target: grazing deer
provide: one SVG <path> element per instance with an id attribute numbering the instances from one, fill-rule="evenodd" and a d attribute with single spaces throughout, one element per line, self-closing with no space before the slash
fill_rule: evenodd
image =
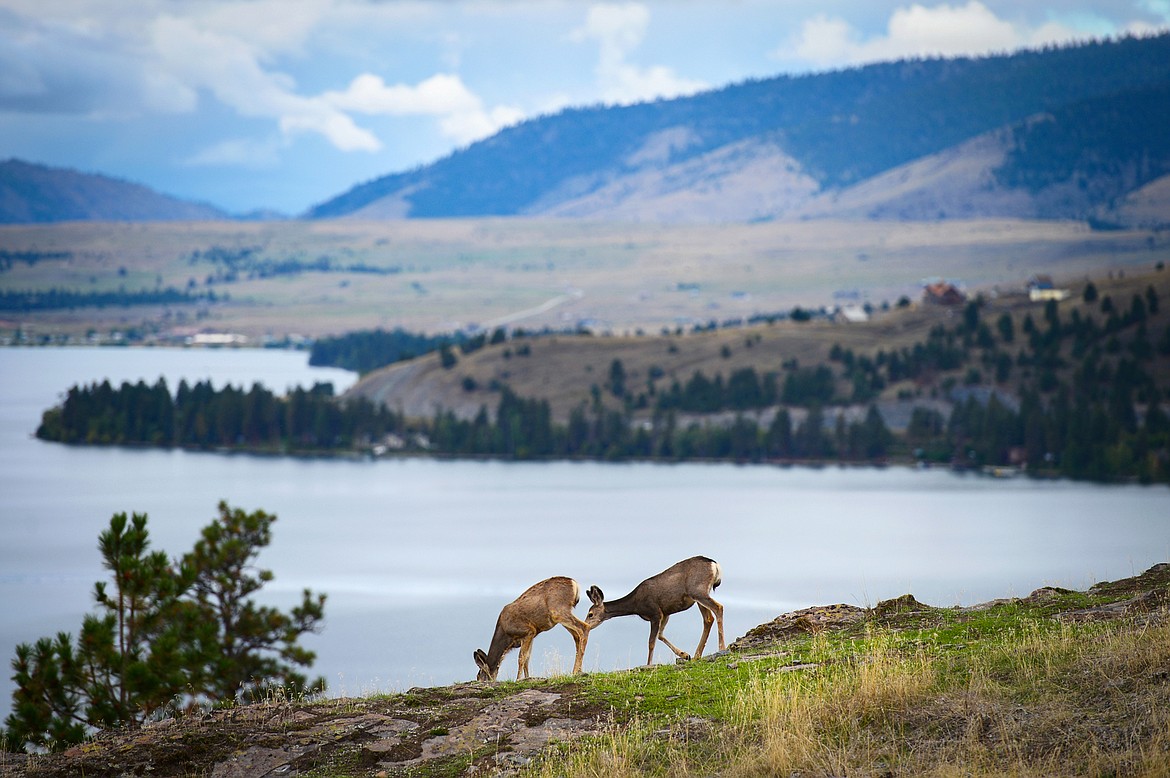
<path id="1" fill-rule="evenodd" d="M 585 621 L 587 628 L 593 629 L 607 619 L 629 615 L 637 615 L 650 623 L 648 665 L 652 664 L 656 641 L 660 640 L 680 658 L 690 660 L 690 656 L 673 645 L 663 633 L 670 615 L 689 609 L 694 604 L 698 604 L 704 625 L 702 635 L 695 653 L 695 658 L 701 658 L 713 621 L 718 623 L 719 650 L 725 650 L 723 623 L 723 606 L 711 597 L 711 592 L 721 584 L 721 568 L 715 561 L 700 555 L 677 563 L 663 572 L 645 580 L 626 596 L 606 603 L 602 589 L 592 585 L 587 593 L 592 604 Z"/>
<path id="2" fill-rule="evenodd" d="M 513 648 L 519 647 L 517 680 L 529 677 L 529 663 L 533 640 L 539 633 L 549 630 L 558 623 L 565 627 L 573 637 L 576 647 L 576 653 L 573 672 L 580 674 L 590 628 L 572 612 L 580 598 L 580 585 L 569 577 L 552 577 L 535 584 L 501 610 L 488 652 L 478 649 L 472 654 L 479 669 L 477 681 L 495 681 L 504 657 Z"/>

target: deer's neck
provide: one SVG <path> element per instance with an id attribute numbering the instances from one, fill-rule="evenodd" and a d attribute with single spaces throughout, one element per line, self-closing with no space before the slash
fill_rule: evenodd
<path id="1" fill-rule="evenodd" d="M 621 598 L 604 603 L 604 614 L 606 619 L 630 615 L 641 615 L 641 610 L 639 602 L 633 597 L 633 592 Z"/>
<path id="2" fill-rule="evenodd" d="M 499 668 L 505 655 L 510 649 L 513 643 L 512 637 L 505 632 L 501 626 L 498 625 L 494 634 L 487 653 L 488 663 L 494 674 L 498 672 Z"/>

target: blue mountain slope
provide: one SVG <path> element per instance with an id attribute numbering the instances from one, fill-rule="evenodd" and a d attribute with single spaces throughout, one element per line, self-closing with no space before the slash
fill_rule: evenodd
<path id="1" fill-rule="evenodd" d="M 728 144 L 754 139 L 777 144 L 826 190 L 841 188 L 919 158 L 942 151 L 982 133 L 1018 124 L 1030 117 L 1094 99 L 1170 84 L 1170 34 L 979 58 L 915 60 L 881 64 L 821 74 L 755 80 L 685 98 L 630 106 L 577 108 L 523 122 L 430 165 L 372 180 L 311 209 L 306 216 L 320 218 L 350 215 L 385 198 L 398 198 L 409 217 L 452 217 L 520 214 L 566 186 L 581 194 L 637 169 L 636 155 L 656 133 L 682 129 L 688 142 L 672 147 L 667 157 L 654 160 L 660 165 L 692 159 Z"/>

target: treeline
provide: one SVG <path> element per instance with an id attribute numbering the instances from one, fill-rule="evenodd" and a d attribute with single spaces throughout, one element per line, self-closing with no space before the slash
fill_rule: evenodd
<path id="1" fill-rule="evenodd" d="M 354 332 L 339 336 L 319 338 L 312 345 L 309 358 L 309 365 L 336 367 L 364 374 L 381 367 L 400 361 L 411 359 L 436 350 L 457 340 L 460 336 L 432 336 L 408 332 L 398 327 L 389 331 L 379 329 Z"/>
<path id="2" fill-rule="evenodd" d="M 265 255 L 263 246 L 226 247 L 216 245 L 203 249 L 197 249 L 188 256 L 187 263 L 193 266 L 203 262 L 216 266 L 216 274 L 207 277 L 207 283 L 232 283 L 244 278 L 249 280 L 274 278 L 280 276 L 292 276 L 310 272 L 328 273 L 333 272 L 343 272 L 379 275 L 393 275 L 403 272 L 400 266 L 382 266 L 370 265 L 364 262 L 342 263 L 326 255 L 320 255 L 314 259 L 297 256 L 275 258 Z"/>
<path id="3" fill-rule="evenodd" d="M 0 291 L 0 311 L 24 312 L 92 307 L 101 308 L 118 306 L 123 307 L 142 305 L 187 304 L 204 300 L 214 303 L 218 298 L 213 292 L 197 294 L 168 287 L 164 289 L 146 290 L 131 292 L 123 289 L 105 292 L 92 291 L 86 292 L 55 288 L 47 290 L 28 291 L 10 290 Z"/>
<path id="4" fill-rule="evenodd" d="M 31 267 L 38 262 L 48 260 L 65 260 L 72 257 L 72 253 L 67 251 L 10 250 L 6 249 L 0 249 L 0 272 L 11 270 L 16 262 L 22 262 Z"/>
<path id="5" fill-rule="evenodd" d="M 235 448 L 251 450 L 334 451 L 370 448 L 394 437 L 398 449 L 456 456 L 487 456 L 511 459 L 582 458 L 618 461 L 633 459 L 875 463 L 896 460 L 942 463 L 965 468 L 1027 464 L 1029 471 L 1078 479 L 1170 482 L 1170 417 L 1156 404 L 1138 418 L 1123 380 L 1103 403 L 1061 392 L 1046 403 L 1038 392 L 1027 393 L 1016 409 L 992 393 L 985 401 L 971 395 L 947 416 L 923 407 L 916 408 L 904 435 L 893 434 L 874 404 L 858 415 L 816 404 L 798 413 L 782 407 L 754 416 L 740 413 L 728 424 L 682 423 L 675 411 L 655 412 L 651 421 L 636 423 L 629 410 L 609 407 L 598 401 L 573 409 L 566 425 L 555 422 L 546 400 L 522 398 L 504 387 L 494 417 L 483 407 L 473 420 L 460 419 L 449 411 L 439 411 L 430 421 L 412 422 L 362 399 L 338 402 L 326 384 L 278 398 L 257 384 L 249 393 L 232 387 L 216 390 L 208 384 L 182 385 L 173 400 L 162 379 L 152 387 L 141 382 L 115 389 L 107 382 L 70 390 L 62 406 L 46 411 L 37 437 L 61 442 Z"/>
<path id="6" fill-rule="evenodd" d="M 765 428 L 745 416 L 728 427 L 696 424 L 680 427 L 673 413 L 658 414 L 651 424 L 634 424 L 628 412 L 596 403 L 574 409 L 567 425 L 554 422 L 548 401 L 522 398 L 504 387 L 494 417 L 484 407 L 472 421 L 459 419 L 449 411 L 439 411 L 432 420 L 408 424 L 401 416 L 362 398 L 339 401 L 328 384 L 317 384 L 309 391 L 299 388 L 283 398 L 256 384 L 247 392 L 231 386 L 216 390 L 207 382 L 181 385 L 173 398 L 162 378 L 151 387 L 142 381 L 114 388 L 108 381 L 86 387 L 72 386 L 61 405 L 46 411 L 35 435 L 41 439 L 69 443 L 226 448 L 263 451 L 344 451 L 374 447 L 393 437 L 400 448 L 446 455 L 503 457 L 513 459 L 558 458 L 645 459 L 818 460 L 875 461 L 888 457 L 894 438 L 872 406 L 863 420 L 847 422 L 838 417 L 835 429 L 827 426 L 823 409 L 815 406 L 798 425 L 784 409 Z"/>
<path id="7" fill-rule="evenodd" d="M 598 402 L 574 408 L 566 426 L 553 422 L 547 401 L 521 398 L 504 388 L 494 422 L 484 407 L 473 420 L 459 420 L 450 412 L 438 412 L 430 425 L 429 438 L 436 451 L 459 455 L 480 455 L 520 459 L 543 458 L 578 458 L 612 460 L 647 459 L 675 461 L 696 460 L 726 460 L 739 462 L 806 461 L 880 462 L 892 455 L 896 440 L 873 405 L 861 420 L 846 420 L 843 414 L 834 416 L 830 424 L 822 407 L 814 406 L 798 424 L 786 409 L 779 409 L 766 424 L 741 414 L 729 425 L 690 423 L 682 426 L 674 412 L 656 414 L 652 422 L 635 423 L 627 411 L 609 408 Z"/>
<path id="8" fill-rule="evenodd" d="M 161 377 L 152 387 L 141 381 L 114 388 L 108 381 L 69 389 L 62 404 L 45 412 L 35 435 L 40 438 L 57 442 L 114 445 L 140 445 L 280 451 L 336 451 L 370 444 L 401 427 L 401 418 L 387 409 L 362 398 L 341 402 L 334 399 L 332 384 L 315 384 L 309 391 L 299 387 L 282 398 L 257 383 L 248 391 L 230 386 L 217 390 L 207 381 L 190 386 L 182 380 L 174 397 Z"/>
<path id="9" fill-rule="evenodd" d="M 510 334 L 501 327 L 489 333 L 485 331 L 470 335 L 460 332 L 432 336 L 409 332 L 399 328 L 389 331 L 378 329 L 351 332 L 340 336 L 320 338 L 311 347 L 309 362 L 310 366 L 337 367 L 364 374 L 396 362 L 412 359 L 434 351 L 439 351 L 443 367 L 451 368 L 458 362 L 455 347 L 465 356 L 488 346 L 529 337 L 530 333 L 522 329 L 513 330 Z M 517 353 L 523 357 L 530 352 L 527 345 L 518 347 Z"/>
<path id="10" fill-rule="evenodd" d="M 994 175 L 1002 185 L 1022 187 L 1035 193 L 1051 185 L 1072 182 L 1094 202 L 1109 202 L 1170 172 L 1170 137 L 1163 130 L 1170 121 L 1170 85 L 1164 83 L 1147 88 L 1076 103 L 1052 111 L 1044 120 L 1024 122 L 1013 128 L 1012 149 Z M 1141 116 L 1143 121 L 1133 121 L 1134 116 Z"/>

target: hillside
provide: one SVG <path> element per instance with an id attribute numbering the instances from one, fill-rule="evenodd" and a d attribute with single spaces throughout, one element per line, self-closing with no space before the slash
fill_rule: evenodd
<path id="1" fill-rule="evenodd" d="M 526 215 L 669 222 L 719 222 L 808 217 L 934 220 L 996 216 L 1126 220 L 1129 212 L 1118 208 L 1121 199 L 1163 178 L 1170 169 L 1170 143 L 1162 132 L 1170 82 L 1170 34 L 971 59 L 930 59 L 887 63 L 820 74 L 752 81 L 685 98 L 629 106 L 577 108 L 524 122 L 427 166 L 371 180 L 309 210 L 308 217 L 404 218 Z"/>
<path id="2" fill-rule="evenodd" d="M 0 224 L 10 224 L 76 221 L 145 221 L 210 220 L 227 218 L 227 214 L 209 205 L 190 202 L 157 192 L 145 186 L 105 176 L 34 164 L 14 159 L 0 162 Z"/>
<path id="3" fill-rule="evenodd" d="M 101 732 L 89 742 L 61 753 L 29 756 L 0 752 L 0 772 L 13 778 L 52 778 L 77 775 L 352 776 L 460 775 L 594 776 L 599 775 L 952 775 L 961 764 L 963 775 L 1164 775 L 1170 751 L 1170 675 L 1170 565 L 1159 564 L 1132 578 L 1096 584 L 1084 593 L 1044 586 L 1026 597 L 998 600 L 969 608 L 925 606 L 909 594 L 866 609 L 840 603 L 781 615 L 743 635 L 724 652 L 672 666 L 497 684 L 473 682 L 356 699 L 288 700 L 276 696 L 261 704 L 179 714 L 133 730 Z"/>
<path id="4" fill-rule="evenodd" d="M 925 304 L 917 294 L 909 305 L 876 311 L 868 322 L 819 319 L 804 322 L 791 319 L 697 332 L 654 333 L 636 337 L 555 335 L 502 342 L 465 354 L 455 351 L 457 362 L 445 368 L 437 353 L 370 372 L 349 390 L 349 396 L 365 397 L 415 417 L 428 418 L 441 408 L 471 420 L 482 406 L 494 412 L 503 385 L 522 397 L 548 400 L 553 418 L 565 422 L 575 408 L 593 405 L 596 389 L 604 402 L 617 407 L 622 402 L 610 391 L 612 364 L 619 360 L 630 398 L 645 396 L 649 406 L 675 382 L 684 385 L 698 372 L 727 382 L 734 373 L 747 369 L 784 378 L 800 366 L 831 364 L 835 346 L 881 364 L 880 356 L 927 344 L 936 328 L 953 329 L 962 321 L 962 308 Z M 1027 347 L 1025 318 L 1043 323 L 1046 303 L 1030 301 L 1022 283 L 977 289 L 984 301 L 978 317 L 992 330 L 1005 315 L 1012 323 L 1014 341 L 998 345 L 1019 366 L 1000 382 L 987 364 L 995 357 L 972 346 L 969 362 L 913 379 L 886 377 L 875 397 L 891 426 L 899 427 L 915 403 L 949 408 L 946 386 L 972 385 L 968 372 L 974 367 L 981 371 L 980 385 L 1009 397 L 1018 397 L 1039 371 L 1024 368 Z M 1059 316 L 1069 322 L 1101 321 L 1100 302 L 1086 303 L 1081 294 L 1091 280 L 1101 299 L 1108 296 L 1122 309 L 1152 289 L 1157 298 L 1170 301 L 1170 273 L 1151 269 L 1143 273 L 1136 270 L 1113 277 L 1109 274 L 1057 278 L 1057 285 L 1067 288 L 1071 296 L 1059 304 Z M 1054 377 L 1072 385 L 1082 366 L 1084 346 L 1072 346 L 1071 340 L 1061 348 Z M 1157 339 L 1170 332 L 1170 307 L 1161 307 L 1147 319 L 1142 331 Z M 1154 380 L 1160 388 L 1170 386 L 1170 352 L 1152 360 Z M 847 369 L 836 363 L 836 394 L 846 406 L 853 389 Z M 1116 337 L 1131 338 L 1131 330 L 1121 330 Z M 645 419 L 652 415 L 648 408 L 635 415 Z M 1109 346 L 1112 360 L 1120 349 Z"/>

